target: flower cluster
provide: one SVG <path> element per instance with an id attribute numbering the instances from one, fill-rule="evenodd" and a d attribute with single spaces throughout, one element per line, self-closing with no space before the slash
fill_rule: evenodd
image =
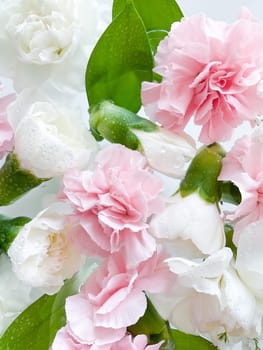
<path id="1" fill-rule="evenodd" d="M 263 22 L 256 19 L 244 7 L 235 23 L 228 23 L 212 20 L 203 14 L 182 18 L 180 9 L 175 1 L 156 3 L 149 15 L 148 1 L 68 0 L 13 0 L 0 2 L 0 20 L 3 29 L 0 35 L 1 58 L 0 115 L 0 314 L 0 348 L 18 350 L 14 335 L 23 340 L 24 349 L 41 347 L 46 350 L 144 350 L 178 349 L 185 341 L 191 348 L 206 349 L 260 349 L 263 336 L 263 255 L 263 123 L 260 116 L 263 112 Z M 233 130 L 247 120 L 249 131 L 238 139 L 232 138 Z M 192 122 L 201 128 L 197 140 L 185 132 Z M 35 193 L 37 205 L 31 202 L 30 194 Z M 88 106 L 82 92 L 86 89 Z M 28 207 L 34 208 L 29 218 Z M 218 142 L 230 141 L 222 147 Z M 159 11 L 166 15 L 160 20 Z"/>

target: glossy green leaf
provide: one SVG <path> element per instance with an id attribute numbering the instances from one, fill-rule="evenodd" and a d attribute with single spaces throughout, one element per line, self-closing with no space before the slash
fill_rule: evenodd
<path id="1" fill-rule="evenodd" d="M 4 206 L 10 204 L 35 187 L 39 185 L 43 182 L 50 179 L 44 179 L 38 178 L 28 171 L 20 168 L 19 163 L 14 153 L 10 153 L 7 157 L 5 162 L 0 171 L 0 206 Z"/>
<path id="2" fill-rule="evenodd" d="M 159 43 L 170 30 L 172 23 L 180 21 L 183 16 L 183 14 L 180 8 L 175 0 L 133 0 L 134 5 L 136 9 L 141 17 L 144 24 L 149 37 L 150 42 L 153 53 L 155 53 Z M 130 0 L 114 0 L 113 7 L 113 18 L 119 14 Z"/>
<path id="3" fill-rule="evenodd" d="M 136 324 L 128 328 L 129 332 L 135 336 L 139 334 L 143 334 L 147 335 L 149 344 L 153 344 L 157 343 L 162 340 L 165 342 L 161 345 L 161 350 L 191 350 L 195 349 L 202 350 L 215 350 L 216 348 L 209 342 L 204 338 L 183 333 L 177 330 L 171 329 L 168 324 L 159 314 L 151 302 L 149 298 L 147 298 L 147 308 L 144 315 L 140 318 Z"/>
<path id="4" fill-rule="evenodd" d="M 83 283 L 91 272 L 92 266 L 75 275 L 72 279 L 68 280 L 58 293 L 52 296 L 44 295 L 25 310 L 9 327 L 0 339 L 0 350 L 48 350 L 58 330 L 65 325 L 65 301 L 67 297 L 78 292 L 79 288 Z"/>
<path id="5" fill-rule="evenodd" d="M 201 197 L 206 201 L 212 203 L 217 203 L 220 199 L 220 189 L 219 182 L 217 179 L 220 173 L 222 166 L 222 160 L 225 154 L 225 153 L 220 145 L 215 143 L 209 146 L 205 147 L 200 150 L 192 161 L 189 167 L 185 176 L 180 185 L 180 192 L 183 197 L 190 195 L 194 192 L 198 192 Z"/>
<path id="6" fill-rule="evenodd" d="M 166 328 L 166 324 L 154 307 L 149 298 L 147 298 L 147 308 L 144 315 L 141 317 L 135 325 L 129 327 L 129 332 L 131 332 L 134 336 L 140 334 L 145 334 L 150 339 L 152 335 L 156 335 L 159 334 L 163 332 L 164 328 Z"/>
<path id="7" fill-rule="evenodd" d="M 160 41 L 167 35 L 167 31 L 161 30 L 152 30 L 147 33 L 148 35 L 149 40 L 150 44 L 153 54 L 155 54 Z"/>
<path id="8" fill-rule="evenodd" d="M 232 182 L 231 181 L 227 181 L 225 182 L 220 182 L 221 197 L 221 201 L 228 203 L 234 204 L 236 205 L 240 204 L 241 200 L 241 194 L 238 187 Z"/>
<path id="9" fill-rule="evenodd" d="M 205 339 L 201 337 L 188 334 L 181 332 L 177 330 L 172 329 L 171 328 L 170 333 L 175 345 L 174 350 L 192 350 L 196 349 L 201 350 L 216 350 L 217 348 L 211 343 Z"/>
<path id="10" fill-rule="evenodd" d="M 94 136 L 98 141 L 104 138 L 111 142 L 115 143 L 119 143 L 131 149 L 139 149 L 140 143 L 136 135 L 131 131 L 134 129 L 144 130 L 145 132 L 149 132 L 156 131 L 158 128 L 154 123 L 146 119 L 141 117 L 134 113 L 121 107 L 115 105 L 109 101 L 105 101 L 95 106 L 90 108 L 90 124 L 91 130 Z"/>
<path id="11" fill-rule="evenodd" d="M 149 42 L 144 26 L 140 17 L 131 2 L 128 2 L 123 10 L 113 21 L 106 30 L 98 42 L 93 51 L 89 60 L 86 73 L 86 88 L 88 99 L 90 106 L 95 105 L 104 100 L 111 100 L 116 104 L 135 112 L 139 111 L 141 104 L 141 83 L 144 81 L 151 81 L 152 77 L 153 59 Z"/>
<path id="12" fill-rule="evenodd" d="M 11 218 L 1 215 L 0 216 L 0 250 L 6 252 L 18 233 L 24 225 L 30 221 L 31 221 L 31 219 L 27 217 L 21 217 Z"/>
<path id="13" fill-rule="evenodd" d="M 162 30 L 169 31 L 172 23 L 181 20 L 183 14 L 180 8 L 175 0 L 132 0 L 135 6 L 143 21 L 147 31 L 158 30 Z M 129 0 L 114 0 L 113 7 L 113 18 L 115 17 L 122 11 Z"/>

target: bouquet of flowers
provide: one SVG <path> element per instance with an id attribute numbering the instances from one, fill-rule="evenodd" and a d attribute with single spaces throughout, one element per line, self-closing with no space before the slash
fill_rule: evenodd
<path id="1" fill-rule="evenodd" d="M 185 17 L 175 0 L 1 0 L 0 5 L 0 73 L 1 77 L 0 104 L 0 329 L 0 350 L 184 350 L 233 349 L 238 345 L 240 349 L 262 350 L 263 287 L 263 125 L 260 117 L 263 113 L 263 23 L 254 17 L 247 8 L 242 8 L 238 17 L 232 24 L 213 20 L 202 14 Z M 233 131 L 244 122 L 246 126 L 246 133 L 237 139 Z M 233 142 L 229 150 L 225 146 L 226 140 Z"/>

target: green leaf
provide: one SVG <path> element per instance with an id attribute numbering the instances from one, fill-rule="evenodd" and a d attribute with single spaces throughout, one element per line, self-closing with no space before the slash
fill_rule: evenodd
<path id="1" fill-rule="evenodd" d="M 136 9 L 141 17 L 147 31 L 151 45 L 153 53 L 155 53 L 159 43 L 170 30 L 172 23 L 180 21 L 183 16 L 183 14 L 180 8 L 175 0 L 133 0 L 134 5 Z M 113 7 L 113 18 L 115 18 L 124 8 L 126 4 L 130 0 L 114 0 Z"/>
<path id="2" fill-rule="evenodd" d="M 216 350 L 217 348 L 211 343 L 205 339 L 201 337 L 188 334 L 181 332 L 177 330 L 171 329 L 170 332 L 172 338 L 175 344 L 174 350 L 191 350 L 195 349 L 202 350 Z"/>
<path id="3" fill-rule="evenodd" d="M 128 328 L 129 332 L 135 336 L 135 335 L 142 334 L 146 334 L 149 339 L 154 335 L 156 335 L 161 334 L 166 327 L 166 322 L 163 320 L 154 307 L 149 298 L 147 298 L 147 308 L 144 315 L 138 320 L 136 324 L 131 326 Z"/>
<path id="4" fill-rule="evenodd" d="M 240 204 L 241 200 L 241 194 L 238 187 L 232 182 L 230 181 L 222 182 L 224 181 L 220 182 L 221 198 L 222 201 L 225 202 L 237 205 Z"/>
<path id="5" fill-rule="evenodd" d="M 150 44 L 153 54 L 155 54 L 157 50 L 157 48 L 161 40 L 167 35 L 167 31 L 161 30 L 152 30 L 147 33 L 148 35 L 149 40 Z M 160 80 L 159 78 L 158 81 Z"/>
<path id="6" fill-rule="evenodd" d="M 86 73 L 86 88 L 88 99 L 90 106 L 95 105 L 104 100 L 111 100 L 116 104 L 135 112 L 139 111 L 141 104 L 141 83 L 144 81 L 151 81 L 152 77 L 153 59 L 149 42 L 145 29 L 140 17 L 131 2 L 128 2 L 123 10 L 113 21 L 106 30 L 98 42 L 93 51 L 89 60 Z"/>
<path id="7" fill-rule="evenodd" d="M 76 274 L 72 279 L 68 280 L 58 293 L 52 296 L 44 295 L 25 310 L 9 327 L 0 339 L 0 350 L 48 350 L 58 330 L 65 325 L 65 301 L 68 296 L 78 293 L 80 287 L 86 279 L 95 265 L 85 269 L 80 273 Z"/>
<path id="8" fill-rule="evenodd" d="M 220 189 L 219 182 L 217 179 L 220 173 L 222 166 L 222 160 L 225 154 L 223 150 L 220 145 L 215 143 L 209 146 L 202 148 L 192 161 L 189 167 L 185 176 L 180 185 L 180 192 L 183 197 L 186 197 L 194 192 L 198 192 L 201 197 L 206 201 L 210 203 L 217 203 L 220 198 Z"/>
<path id="9" fill-rule="evenodd" d="M 195 349 L 202 350 L 215 350 L 216 348 L 209 342 L 204 338 L 183 333 L 177 330 L 171 329 L 168 324 L 165 320 L 163 320 L 157 311 L 154 307 L 149 298 L 147 298 L 147 308 L 144 315 L 141 317 L 135 325 L 129 327 L 128 330 L 134 337 L 139 334 L 143 334 L 147 335 L 149 344 L 153 344 L 157 343 L 162 340 L 166 341 L 161 345 L 161 350 L 191 350 Z"/>
<path id="10" fill-rule="evenodd" d="M 158 30 L 162 30 L 169 31 L 171 26 L 173 22 L 180 21 L 183 16 L 182 12 L 175 0 L 133 0 L 134 6 L 135 6 L 143 21 L 147 31 Z M 113 7 L 113 18 L 115 18 L 124 8 L 128 1 L 126 0 L 114 0 Z"/>
<path id="11" fill-rule="evenodd" d="M 109 101 L 105 101 L 95 106 L 90 108 L 90 124 L 91 130 L 94 136 L 98 141 L 104 138 L 111 142 L 116 143 L 122 144 L 131 149 L 139 149 L 140 143 L 136 135 L 131 131 L 134 129 L 144 130 L 145 132 L 149 132 L 156 131 L 158 128 L 154 123 L 146 119 L 141 117 L 136 114 L 121 107 L 115 105 Z"/>
<path id="12" fill-rule="evenodd" d="M 0 216 L 0 250 L 4 251 L 6 253 L 16 236 L 23 226 L 30 221 L 31 221 L 31 218 L 25 217 L 21 217 L 11 218 L 1 215 Z"/>
<path id="13" fill-rule="evenodd" d="M 21 169 L 19 162 L 16 157 L 14 153 L 10 153 L 7 157 L 5 162 L 0 171 L 0 206 L 4 206 L 10 204 L 35 187 L 39 185 L 43 182 L 50 179 L 43 179 L 35 177 L 34 175 L 27 170 Z"/>

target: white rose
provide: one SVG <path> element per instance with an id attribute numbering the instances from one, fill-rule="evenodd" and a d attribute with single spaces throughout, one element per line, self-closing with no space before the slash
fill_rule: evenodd
<path id="1" fill-rule="evenodd" d="M 10 257 L 14 271 L 19 279 L 34 287 L 40 288 L 44 293 L 53 294 L 57 292 L 63 284 L 65 279 L 70 278 L 80 268 L 81 258 L 79 253 L 75 248 L 70 239 L 70 229 L 65 223 L 65 216 L 72 212 L 64 203 L 55 203 L 41 212 L 31 221 L 22 228 L 8 250 L 8 254 Z"/>
<path id="2" fill-rule="evenodd" d="M 106 2 L 109 13 L 105 13 L 105 0 L 101 6 L 100 1 L 87 0 L 13 0 L 11 1 L 1 1 L 0 6 L 0 21 L 2 29 L 0 36 L 1 53 L 0 74 L 8 74 L 11 78 L 15 78 L 15 86 L 19 90 L 25 87 L 35 86 L 48 79 L 54 84 L 66 83 L 75 88 L 84 88 L 83 77 L 85 73 L 86 65 L 91 50 L 91 46 L 98 39 L 99 35 L 110 21 L 110 8 L 111 2 Z M 74 72 L 69 74 L 64 72 Z"/>
<path id="3" fill-rule="evenodd" d="M 132 130 L 133 132 L 139 139 L 143 148 L 144 154 L 151 167 L 160 172 L 172 177 L 181 178 L 185 175 L 185 164 L 195 156 L 196 150 L 194 140 L 190 136 L 185 133 L 180 134 L 176 134 L 162 128 L 159 128 L 159 130 L 155 132 L 146 132 L 139 130 Z"/>
<path id="4" fill-rule="evenodd" d="M 58 103 L 47 98 L 40 96 L 30 90 L 22 92 L 14 104 L 9 108 L 8 115 L 9 120 L 14 130 L 14 151 L 19 161 L 22 168 L 29 170 L 36 176 L 40 178 L 47 178 L 61 175 L 70 168 L 82 168 L 87 165 L 93 152 L 97 149 L 97 144 L 81 117 L 81 111 L 70 105 L 70 102 L 64 105 Z"/>
<path id="5" fill-rule="evenodd" d="M 23 283 L 17 277 L 12 270 L 11 263 L 9 257 L 2 253 L 0 256 L 0 336 L 18 315 L 41 295 L 38 290 L 33 290 L 31 286 Z"/>
<path id="6" fill-rule="evenodd" d="M 198 250 L 193 254 L 210 254 L 222 248 L 225 244 L 225 237 L 223 221 L 219 214 L 216 204 L 209 203 L 203 200 L 196 192 L 188 196 L 184 197 L 179 193 L 172 197 L 167 201 L 165 209 L 159 214 L 155 216 L 150 223 L 150 230 L 151 234 L 163 243 L 167 242 L 167 246 L 172 246 L 176 249 L 177 242 L 180 245 L 176 252 L 182 252 L 182 242 L 185 242 L 185 248 L 191 251 L 195 248 Z M 186 253 L 185 249 L 182 253 Z"/>

